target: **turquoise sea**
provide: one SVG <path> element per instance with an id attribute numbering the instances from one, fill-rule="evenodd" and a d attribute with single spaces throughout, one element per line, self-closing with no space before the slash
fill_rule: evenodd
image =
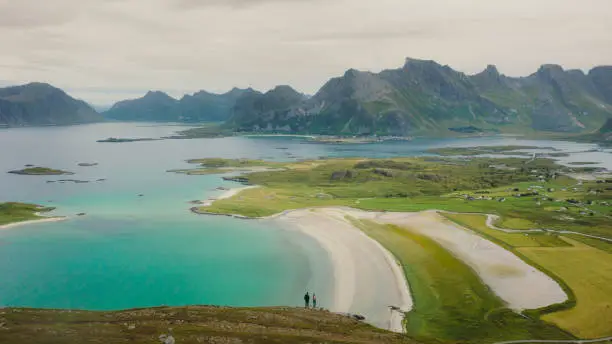
<path id="1" fill-rule="evenodd" d="M 423 155 L 427 148 L 450 146 L 500 145 L 532 145 L 557 148 L 574 154 L 562 161 L 598 161 L 601 167 L 612 169 L 612 155 L 607 151 L 592 151 L 598 146 L 566 142 L 519 140 L 507 137 L 436 140 L 419 140 L 378 144 L 331 145 L 305 144 L 298 138 L 251 138 L 237 137 L 217 139 L 171 140 L 114 144 L 95 142 L 106 137 L 161 137 L 183 128 L 178 126 L 147 124 L 108 123 L 66 127 L 0 129 L 0 201 L 22 201 L 57 207 L 54 215 L 72 216 L 68 221 L 30 225 L 0 231 L 0 306 L 16 306 L 97 309 L 117 309 L 161 305 L 207 304 L 242 306 L 301 305 L 304 291 L 315 291 L 325 307 L 325 296 L 330 294 L 332 272 L 326 252 L 307 236 L 257 221 L 244 221 L 222 217 L 197 216 L 189 212 L 189 201 L 208 198 L 221 192 L 214 190 L 217 186 L 236 187 L 217 176 L 188 176 L 165 172 L 170 169 L 189 167 L 185 159 L 202 157 L 253 158 L 287 160 L 307 158 L 349 156 L 381 157 Z M 20 176 L 4 173 L 27 164 L 57 168 L 76 172 L 73 176 Z M 46 183 L 60 179 L 87 180 L 91 183 Z M 97 162 L 97 167 L 78 167 L 80 162 Z M 74 217 L 78 213 L 87 213 L 81 217 Z"/>

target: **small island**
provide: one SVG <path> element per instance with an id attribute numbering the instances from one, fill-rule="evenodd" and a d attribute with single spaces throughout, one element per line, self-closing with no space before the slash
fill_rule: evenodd
<path id="1" fill-rule="evenodd" d="M 11 174 L 24 175 L 73 175 L 74 173 L 67 171 L 45 167 L 29 167 L 19 170 L 14 170 L 7 172 Z"/>
<path id="2" fill-rule="evenodd" d="M 5 203 L 0 203 L 0 229 L 6 229 L 12 227 L 17 223 L 21 224 L 26 223 L 30 223 L 30 221 L 45 221 L 56 220 L 60 218 L 50 218 L 41 216 L 38 214 L 50 212 L 56 208 L 42 206 L 34 204 L 29 204 L 13 202 L 7 202 Z"/>
<path id="3" fill-rule="evenodd" d="M 101 143 L 124 143 L 133 142 L 152 141 L 156 141 L 161 140 L 163 139 L 151 138 L 111 138 L 113 137 L 101 140 L 97 140 L 96 142 Z"/>
<path id="4" fill-rule="evenodd" d="M 99 165 L 98 163 L 78 163 L 78 166 L 83 167 L 91 167 Z"/>

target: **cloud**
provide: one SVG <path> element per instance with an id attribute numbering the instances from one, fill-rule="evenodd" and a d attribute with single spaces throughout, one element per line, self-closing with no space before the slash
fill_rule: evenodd
<path id="1" fill-rule="evenodd" d="M 4 84 L 45 81 L 66 89 L 73 95 L 96 104 L 103 104 L 140 95 L 149 89 L 163 90 L 176 97 L 202 89 L 222 93 L 236 86 L 267 90 L 278 84 L 289 84 L 303 92 L 312 94 L 330 78 L 341 74 L 349 68 L 374 71 L 401 66 L 406 56 L 435 60 L 467 73 L 479 72 L 488 64 L 496 64 L 501 72 L 510 75 L 529 75 L 543 63 L 557 63 L 569 68 L 588 69 L 594 65 L 612 63 L 612 0 L 588 0 L 578 3 L 573 0 L 465 0 L 183 0 L 0 0 L 0 76 Z"/>
<path id="2" fill-rule="evenodd" d="M 253 7 L 270 4 L 284 4 L 307 3 L 326 1 L 333 1 L 331 0 L 172 0 L 172 5 L 177 8 L 186 9 L 190 9 L 206 7 L 231 7 L 236 8 Z"/>
<path id="3" fill-rule="evenodd" d="M 27 29 L 28 28 L 59 25 L 67 23 L 74 19 L 79 13 L 78 7 L 74 7 L 69 1 L 61 0 L 48 1 L 30 0 L 21 0 L 17 1 L 9 0 L 0 0 L 0 27 Z"/>

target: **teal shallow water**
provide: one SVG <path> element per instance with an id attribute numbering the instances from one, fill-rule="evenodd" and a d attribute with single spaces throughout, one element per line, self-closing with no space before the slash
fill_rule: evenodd
<path id="1" fill-rule="evenodd" d="M 219 186 L 236 187 L 216 176 L 189 176 L 167 173 L 166 170 L 187 167 L 185 159 L 202 157 L 251 158 L 286 160 L 324 156 L 355 156 L 380 157 L 422 155 L 426 149 L 444 146 L 509 145 L 553 146 L 568 151 L 588 151 L 596 146 L 563 142 L 518 140 L 503 137 L 456 140 L 420 140 L 379 144 L 345 145 L 323 145 L 303 144 L 297 138 L 238 138 L 158 141 L 115 144 L 95 143 L 97 139 L 109 137 L 157 137 L 166 135 L 181 128 L 166 126 L 147 126 L 132 124 L 98 124 L 72 127 L 8 129 L 0 131 L 0 201 L 26 201 L 58 207 L 55 214 L 74 217 L 67 221 L 18 227 L 0 232 L 0 305 L 67 308 L 112 309 L 160 305 L 211 304 L 240 306 L 299 305 L 306 290 L 316 292 L 323 307 L 331 289 L 332 274 L 327 253 L 306 235 L 274 227 L 266 222 L 236 220 L 231 218 L 199 216 L 190 213 L 188 201 L 208 198 L 221 192 L 213 190 Z M 67 177 L 19 176 L 3 172 L 32 164 L 70 170 L 77 174 L 66 178 L 95 181 L 102 178 L 106 181 L 82 184 L 46 182 Z M 594 160 L 611 169 L 612 155 L 603 151 L 572 155 L 567 161 Z M 99 162 L 96 167 L 77 167 L 78 162 Z M 73 216 L 82 212 L 87 213 L 83 218 Z"/>

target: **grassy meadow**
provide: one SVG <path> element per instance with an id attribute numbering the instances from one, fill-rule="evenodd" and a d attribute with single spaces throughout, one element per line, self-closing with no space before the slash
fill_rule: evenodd
<path id="1" fill-rule="evenodd" d="M 611 244 L 598 240 L 598 246 L 592 246 L 574 239 L 580 236 L 555 235 L 546 233 L 506 233 L 488 228 L 485 223 L 485 217 L 481 215 L 465 214 L 444 214 L 447 218 L 475 231 L 509 249 L 529 263 L 548 273 L 564 287 L 570 296 L 570 300 L 557 311 L 541 310 L 541 319 L 553 323 L 566 330 L 582 338 L 594 338 L 612 336 L 612 278 L 612 254 L 610 250 Z M 608 249 L 598 249 L 604 245 L 608 245 Z M 592 243 L 596 239 L 587 239 Z"/>

